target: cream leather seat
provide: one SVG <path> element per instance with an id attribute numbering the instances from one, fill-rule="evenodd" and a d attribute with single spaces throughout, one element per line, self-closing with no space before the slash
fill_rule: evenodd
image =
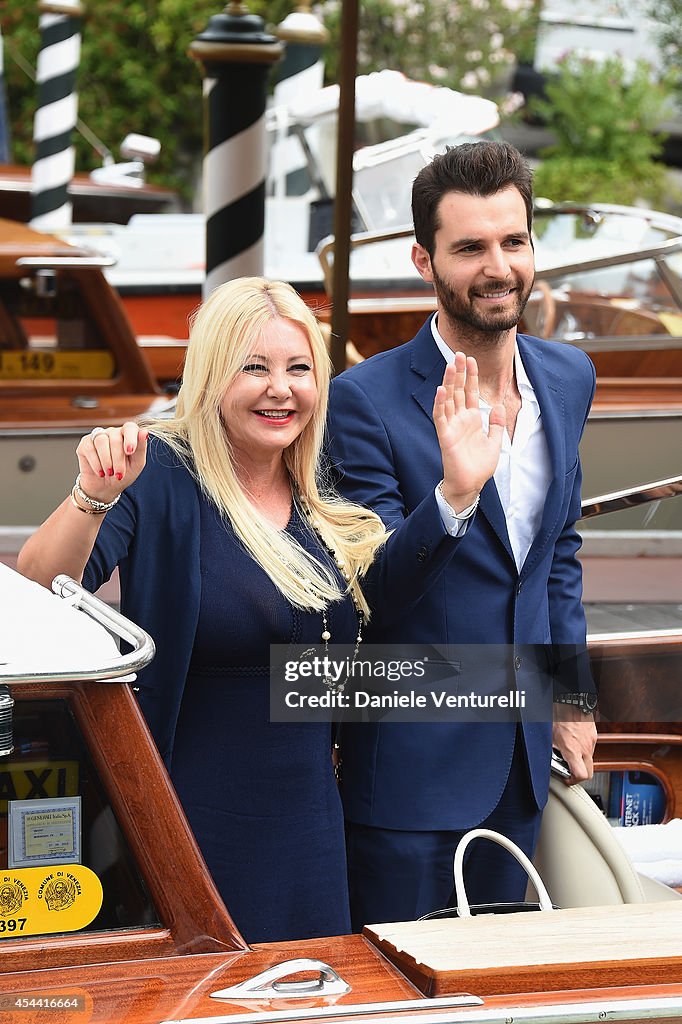
<path id="1" fill-rule="evenodd" d="M 555 905 L 562 908 L 665 901 L 682 898 L 682 894 L 671 888 L 637 873 L 628 857 L 616 839 L 607 820 L 581 785 L 567 786 L 553 776 L 550 782 L 550 797 L 544 812 L 534 863 Z M 528 898 L 533 900 L 532 889 Z"/>

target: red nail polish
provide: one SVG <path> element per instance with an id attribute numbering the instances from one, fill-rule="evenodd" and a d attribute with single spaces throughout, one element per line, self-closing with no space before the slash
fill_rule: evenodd
<path id="1" fill-rule="evenodd" d="M 123 477 L 123 475 L 121 472 L 117 472 L 116 475 L 116 479 L 119 481 L 121 481 Z"/>
<path id="2" fill-rule="evenodd" d="M 99 473 L 99 477 L 104 478 L 106 474 L 105 474 L 104 470 L 100 469 Z"/>
<path id="3" fill-rule="evenodd" d="M 110 476 L 114 475 L 114 471 L 113 468 L 109 467 L 107 470 L 107 474 Z"/>
<path id="4" fill-rule="evenodd" d="M 127 446 L 126 450 L 127 454 L 132 454 L 133 452 L 133 448 L 132 444 L 131 444 Z"/>

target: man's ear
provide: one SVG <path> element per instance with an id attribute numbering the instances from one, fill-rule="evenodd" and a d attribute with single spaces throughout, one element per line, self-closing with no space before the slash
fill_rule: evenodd
<path id="1" fill-rule="evenodd" d="M 423 280 L 428 283 L 433 283 L 433 275 L 430 256 L 427 250 L 421 244 L 414 242 L 412 249 L 411 257 L 413 263 Z"/>

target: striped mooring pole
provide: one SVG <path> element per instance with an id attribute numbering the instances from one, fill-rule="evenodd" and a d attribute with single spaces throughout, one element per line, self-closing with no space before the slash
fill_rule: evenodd
<path id="1" fill-rule="evenodd" d="M 10 163 L 10 136 L 9 123 L 7 113 L 6 94 L 4 74 L 4 45 L 2 37 L 2 32 L 0 27 L 0 163 Z"/>
<path id="2" fill-rule="evenodd" d="M 235 2 L 227 5 L 223 12 L 210 18 L 207 27 L 190 45 L 190 53 L 203 67 L 207 140 L 203 168 L 204 207 L 206 219 L 206 276 L 204 284 L 204 298 L 219 284 L 237 277 L 263 275 L 264 265 L 265 182 L 267 169 L 265 113 L 268 70 L 281 56 L 283 47 L 275 37 L 265 32 L 263 19 L 249 12 L 243 3 Z"/>
<path id="3" fill-rule="evenodd" d="M 36 149 L 32 172 L 32 207 L 31 225 L 40 230 L 56 230 L 70 225 L 72 209 L 67 190 L 75 169 L 75 150 L 72 144 L 72 135 L 77 119 L 78 99 L 76 89 L 76 74 L 80 58 L 80 17 L 83 10 L 80 0 L 40 0 L 40 48 L 37 65 L 38 102 L 34 120 L 34 141 Z"/>
<path id="4" fill-rule="evenodd" d="M 313 96 L 322 88 L 324 77 L 323 45 L 328 38 L 328 33 L 322 23 L 310 10 L 310 0 L 303 2 L 280 23 L 274 31 L 277 37 L 286 44 L 285 56 L 278 70 L 274 93 L 275 108 L 284 106 L 301 98 Z M 276 148 L 281 154 L 281 158 L 273 151 L 273 162 L 284 170 L 275 180 L 278 194 L 303 195 L 310 189 L 311 183 L 306 157 L 302 147 L 305 141 L 289 134 L 284 126 L 278 133 Z M 312 135 L 316 134 L 317 128 L 308 129 Z"/>

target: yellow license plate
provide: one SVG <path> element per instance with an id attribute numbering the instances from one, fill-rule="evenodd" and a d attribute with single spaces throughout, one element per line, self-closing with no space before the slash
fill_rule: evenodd
<path id="1" fill-rule="evenodd" d="M 58 379 L 62 380 L 81 379 L 110 379 L 114 376 L 115 366 L 112 354 L 105 350 L 72 351 L 8 351 L 0 352 L 0 379 L 11 380 Z"/>
<path id="2" fill-rule="evenodd" d="M 10 761 L 1 760 L 0 765 L 0 814 L 7 815 L 7 800 L 41 799 L 79 795 L 79 763 L 75 761 Z"/>

